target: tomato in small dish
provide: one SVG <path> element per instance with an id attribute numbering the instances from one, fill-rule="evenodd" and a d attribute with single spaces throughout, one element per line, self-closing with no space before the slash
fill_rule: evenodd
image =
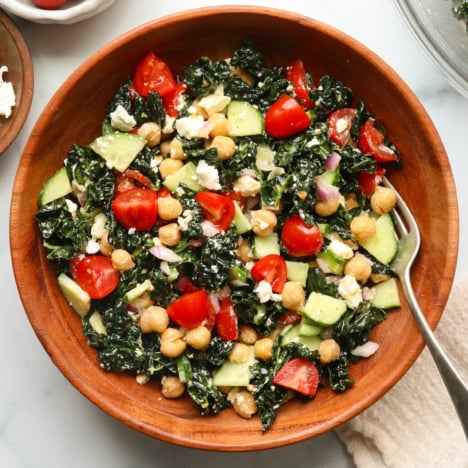
<path id="1" fill-rule="evenodd" d="M 289 361 L 280 368 L 273 380 L 274 384 L 294 391 L 309 397 L 315 396 L 318 388 L 319 380 L 319 374 L 316 365 L 311 361 L 305 358 L 294 358 Z"/>
<path id="2" fill-rule="evenodd" d="M 167 312 L 171 320 L 178 324 L 180 326 L 190 329 L 195 328 L 201 325 L 208 315 L 208 298 L 205 288 L 191 293 L 184 294 L 172 302 L 167 308 Z"/>
<path id="3" fill-rule="evenodd" d="M 298 257 L 314 255 L 320 251 L 323 243 L 323 238 L 319 228 L 316 224 L 310 226 L 304 222 L 299 215 L 293 215 L 285 221 L 281 234 L 281 240 L 288 253 L 292 256 Z"/>
<path id="4" fill-rule="evenodd" d="M 73 266 L 74 270 L 73 275 L 81 288 L 87 292 L 92 299 L 100 299 L 108 295 L 115 290 L 119 283 L 119 275 L 118 271 L 114 269 L 111 260 L 106 257 L 99 255 L 91 255 L 84 257 Z"/>
<path id="5" fill-rule="evenodd" d="M 350 141 L 350 132 L 352 124 L 358 110 L 354 108 L 341 108 L 333 112 L 329 115 L 327 120 L 328 124 L 328 131 L 327 135 L 330 140 L 338 144 L 342 148 Z"/>
<path id="6" fill-rule="evenodd" d="M 361 129 L 359 139 L 359 147 L 363 153 L 369 153 L 374 157 L 377 162 L 389 162 L 398 160 L 398 154 L 384 143 L 384 136 L 375 126 L 375 119 L 369 118 L 364 124 Z"/>
<path id="7" fill-rule="evenodd" d="M 40 8 L 45 9 L 56 9 L 62 6 L 67 3 L 68 0 L 33 0 L 34 4 Z"/>
<path id="8" fill-rule="evenodd" d="M 217 335 L 223 340 L 232 341 L 237 340 L 238 336 L 238 319 L 237 314 L 235 311 L 234 305 L 229 297 L 228 297 L 221 300 L 219 312 L 216 314 L 215 323 Z"/>
<path id="9" fill-rule="evenodd" d="M 121 225 L 128 229 L 132 228 L 139 232 L 146 231 L 150 229 L 155 224 L 157 216 L 157 197 L 156 192 L 148 188 L 134 187 L 117 194 L 112 203 L 112 209 L 115 216 Z"/>
<path id="10" fill-rule="evenodd" d="M 294 87 L 294 93 L 297 100 L 303 107 L 307 109 L 311 109 L 315 107 L 315 103 L 310 99 L 309 92 L 309 85 L 307 81 L 307 74 L 304 65 L 302 61 L 298 59 L 286 68 L 286 79 L 292 82 Z"/>
<path id="11" fill-rule="evenodd" d="M 195 200 L 199 203 L 202 209 L 205 220 L 209 221 L 216 227 L 219 232 L 226 231 L 231 224 L 234 217 L 235 211 L 233 200 L 228 196 L 212 192 L 203 191 L 197 193 L 195 196 Z"/>
<path id="12" fill-rule="evenodd" d="M 307 113 L 297 100 L 287 94 L 283 94 L 270 106 L 265 115 L 265 131 L 274 138 L 286 138 L 297 134 L 307 129 L 311 123 L 311 119 Z"/>
<path id="13" fill-rule="evenodd" d="M 271 284 L 273 293 L 281 293 L 286 282 L 287 278 L 287 266 L 285 260 L 280 255 L 274 254 L 269 254 L 257 261 L 251 270 L 251 276 L 257 283 L 263 280 Z"/>
<path id="14" fill-rule="evenodd" d="M 150 52 L 138 63 L 133 80 L 133 85 L 137 93 L 141 95 L 142 97 L 147 98 L 150 92 L 158 92 L 161 97 L 165 96 L 176 88 L 176 82 L 172 72 L 167 64 L 153 52 Z"/>

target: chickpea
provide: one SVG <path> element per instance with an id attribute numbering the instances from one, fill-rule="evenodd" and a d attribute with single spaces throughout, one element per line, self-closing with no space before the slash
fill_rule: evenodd
<path id="1" fill-rule="evenodd" d="M 162 384 L 161 391 L 162 395 L 166 398 L 173 399 L 178 398 L 184 394 L 185 390 L 185 386 L 183 382 L 179 378 L 175 376 L 164 376 L 161 381 L 161 386 Z"/>
<path id="2" fill-rule="evenodd" d="M 158 207 L 158 215 L 161 219 L 166 220 L 170 220 L 178 218 L 182 214 L 183 210 L 182 203 L 181 205 L 180 201 L 172 197 L 159 197 L 157 201 Z"/>
<path id="3" fill-rule="evenodd" d="M 395 207 L 396 203 L 396 194 L 391 188 L 387 187 L 377 186 L 375 190 L 370 199 L 370 205 L 372 209 L 375 213 L 380 215 L 391 211 Z"/>
<path id="4" fill-rule="evenodd" d="M 213 126 L 211 131 L 209 135 L 213 138 L 217 136 L 226 136 L 228 133 L 228 121 L 225 115 L 221 113 L 216 113 L 209 116 L 208 120 Z"/>
<path id="5" fill-rule="evenodd" d="M 108 240 L 108 236 L 109 232 L 106 230 L 104 234 L 101 237 L 99 241 L 99 250 L 102 255 L 106 256 L 110 256 L 112 252 L 113 248 L 109 243 Z"/>
<path id="6" fill-rule="evenodd" d="M 248 345 L 241 343 L 236 343 L 232 349 L 228 356 L 229 361 L 235 363 L 242 363 L 246 362 L 250 359 L 251 355 L 251 349 Z"/>
<path id="7" fill-rule="evenodd" d="M 320 200 L 317 201 L 315 205 L 315 209 L 316 213 L 320 216 L 325 216 L 323 217 L 329 216 L 333 214 L 337 211 L 340 204 L 340 200 L 337 198 L 330 198 L 326 201 Z"/>
<path id="8" fill-rule="evenodd" d="M 233 139 L 228 136 L 219 135 L 214 137 L 209 146 L 211 148 L 216 148 L 218 157 L 218 159 L 223 160 L 227 160 L 231 158 L 234 154 L 236 149 L 236 145 Z"/>
<path id="9" fill-rule="evenodd" d="M 153 147 L 159 144 L 161 139 L 161 128 L 157 123 L 153 122 L 146 122 L 141 125 L 142 126 L 138 129 L 137 134 L 146 140 L 147 147 Z"/>
<path id="10" fill-rule="evenodd" d="M 239 333 L 239 341 L 244 344 L 248 345 L 252 345 L 257 341 L 258 337 L 256 330 L 252 327 L 244 324 L 240 326 Z"/>
<path id="11" fill-rule="evenodd" d="M 171 141 L 167 140 L 160 142 L 160 147 L 161 155 L 165 158 L 170 156 L 170 153 Z"/>
<path id="12" fill-rule="evenodd" d="M 116 249 L 111 253 L 111 258 L 112 264 L 115 269 L 119 271 L 124 271 L 134 268 L 135 264 L 130 253 L 123 249 Z"/>
<path id="13" fill-rule="evenodd" d="M 172 358 L 176 357 L 182 354 L 185 350 L 187 345 L 183 338 L 183 333 L 179 329 L 173 328 L 167 328 L 162 332 L 161 337 L 160 350 L 163 355 L 167 357 Z"/>
<path id="14" fill-rule="evenodd" d="M 385 281 L 390 278 L 390 275 L 381 273 L 374 273 L 376 274 L 371 274 L 370 278 L 373 283 L 376 284 Z"/>
<path id="15" fill-rule="evenodd" d="M 305 300 L 305 292 L 302 286 L 299 282 L 293 281 L 287 281 L 285 284 L 281 293 L 282 297 L 281 303 L 283 307 L 289 310 L 299 310 L 302 306 Z"/>
<path id="16" fill-rule="evenodd" d="M 237 388 L 230 391 L 227 396 L 228 399 L 232 405 L 235 412 L 241 417 L 246 419 L 250 419 L 258 410 L 256 405 L 252 394 L 246 390 Z"/>
<path id="17" fill-rule="evenodd" d="M 173 246 L 177 245 L 181 238 L 181 231 L 179 225 L 176 223 L 170 223 L 160 227 L 158 232 L 158 236 L 162 244 L 169 246 Z"/>
<path id="18" fill-rule="evenodd" d="M 353 218 L 350 224 L 350 229 L 353 235 L 358 242 L 367 240 L 375 234 L 376 230 L 376 220 L 368 216 L 367 213 L 362 213 L 357 216 Z"/>
<path id="19" fill-rule="evenodd" d="M 186 155 L 183 150 L 183 148 L 181 140 L 177 138 L 173 138 L 170 142 L 169 148 L 169 152 L 170 158 L 177 160 L 185 160 L 187 156 Z"/>
<path id="20" fill-rule="evenodd" d="M 151 305 L 143 310 L 139 318 L 139 322 L 140 328 L 143 333 L 148 333 L 153 332 L 162 333 L 168 327 L 169 321 L 169 317 L 166 310 L 163 307 Z"/>
<path id="21" fill-rule="evenodd" d="M 263 236 L 270 235 L 273 231 L 277 224 L 277 218 L 275 214 L 271 211 L 266 209 L 262 209 L 258 210 L 251 210 L 251 218 L 250 220 L 253 232 L 258 235 Z"/>
<path id="22" fill-rule="evenodd" d="M 237 247 L 236 251 L 237 257 L 245 263 L 249 262 L 253 260 L 251 249 L 249 242 L 247 240 L 243 239 L 239 246 Z"/>
<path id="23" fill-rule="evenodd" d="M 165 158 L 159 165 L 159 172 L 163 180 L 164 180 L 170 175 L 171 175 L 183 167 L 184 164 L 181 160 L 172 158 Z"/>
<path id="24" fill-rule="evenodd" d="M 359 207 L 359 204 L 357 200 L 356 195 L 355 193 L 350 193 L 345 195 L 345 209 L 348 210 L 350 210 Z"/>
<path id="25" fill-rule="evenodd" d="M 207 327 L 201 325 L 195 328 L 188 330 L 185 335 L 185 339 L 186 343 L 195 349 L 200 350 L 204 348 L 209 345 L 211 338 L 211 334 Z"/>
<path id="26" fill-rule="evenodd" d="M 320 362 L 323 364 L 327 364 L 333 361 L 338 359 L 340 355 L 340 348 L 338 343 L 333 339 L 324 339 L 320 344 L 318 350 L 320 357 Z"/>
<path id="27" fill-rule="evenodd" d="M 268 360 L 272 358 L 273 354 L 272 350 L 274 341 L 270 337 L 265 337 L 255 342 L 254 347 L 254 353 L 256 358 L 263 360 Z"/>
<path id="28" fill-rule="evenodd" d="M 152 300 L 149 292 L 146 292 L 137 297 L 128 304 L 139 311 L 140 311 L 153 305 L 154 304 L 153 300 Z"/>
<path id="29" fill-rule="evenodd" d="M 345 275 L 353 276 L 358 282 L 364 283 L 368 280 L 370 276 L 372 271 L 372 267 L 371 263 L 367 258 L 362 255 L 357 254 L 352 257 L 345 265 L 344 270 Z"/>

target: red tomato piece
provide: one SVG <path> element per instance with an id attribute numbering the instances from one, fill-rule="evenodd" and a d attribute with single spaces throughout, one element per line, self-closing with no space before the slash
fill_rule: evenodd
<path id="1" fill-rule="evenodd" d="M 89 295 L 93 299 L 100 299 L 106 296 L 116 289 L 119 283 L 119 275 L 118 271 L 114 269 L 111 260 L 106 257 L 99 255 L 84 256 L 76 265 L 75 268 L 76 281 Z"/>
<path id="2" fill-rule="evenodd" d="M 230 197 L 218 193 L 202 191 L 197 193 L 195 196 L 195 200 L 199 203 L 202 208 L 205 220 L 209 221 L 217 228 L 219 232 L 227 230 L 231 224 L 234 217 L 235 211 L 234 203 Z"/>
<path id="3" fill-rule="evenodd" d="M 303 131 L 309 127 L 311 120 L 309 116 L 301 105 L 293 98 L 287 94 L 283 94 L 270 106 L 265 115 L 265 129 L 268 134 L 275 138 L 287 138 Z"/>
<path id="4" fill-rule="evenodd" d="M 180 326 L 190 329 L 195 328 L 201 325 L 208 315 L 208 298 L 205 288 L 194 292 L 182 295 L 171 303 L 167 308 L 167 312 L 171 320 L 178 324 Z"/>
<path id="5" fill-rule="evenodd" d="M 187 91 L 187 86 L 183 83 L 178 83 L 173 90 L 163 96 L 162 99 L 163 105 L 166 112 L 170 117 L 176 117 L 179 113 L 180 109 L 179 107 L 182 102 L 182 98 L 183 94 Z"/>
<path id="6" fill-rule="evenodd" d="M 302 318 L 302 314 L 300 312 L 294 311 L 288 311 L 288 312 L 281 315 L 280 315 L 278 319 L 280 323 L 286 325 L 290 324 L 294 324 L 300 322 Z"/>
<path id="7" fill-rule="evenodd" d="M 112 209 L 118 221 L 127 229 L 133 228 L 139 232 L 148 230 L 155 224 L 157 216 L 157 196 L 155 191 L 146 188 L 135 187 L 117 194 L 112 203 Z"/>
<path id="8" fill-rule="evenodd" d="M 317 389 L 318 389 L 319 377 L 318 369 L 314 363 L 305 358 L 294 358 L 289 361 L 280 368 L 273 380 L 274 384 L 297 392 L 303 395 L 311 397 L 316 395 Z"/>
<path id="9" fill-rule="evenodd" d="M 375 172 L 371 173 L 365 170 L 361 171 L 358 175 L 358 193 L 364 193 L 368 199 L 372 195 L 376 188 L 380 183 L 385 173 L 385 169 L 381 166 L 377 166 Z"/>
<path id="10" fill-rule="evenodd" d="M 142 97 L 147 98 L 150 92 L 158 92 L 161 97 L 173 91 L 176 86 L 176 82 L 169 66 L 161 59 L 152 52 L 149 52 L 137 65 L 133 81 L 134 88 Z"/>
<path id="11" fill-rule="evenodd" d="M 328 117 L 328 138 L 332 141 L 336 143 L 342 148 L 350 141 L 350 132 L 352 124 L 358 110 L 354 108 L 341 108 L 331 113 Z"/>
<path id="12" fill-rule="evenodd" d="M 274 254 L 269 254 L 259 260 L 251 269 L 251 276 L 257 283 L 264 280 L 271 284 L 273 293 L 281 293 L 282 290 L 287 279 L 287 266 L 285 260 L 280 255 Z"/>
<path id="13" fill-rule="evenodd" d="M 151 183 L 147 177 L 137 170 L 132 169 L 128 169 L 123 173 L 118 173 L 116 177 L 116 182 L 115 184 L 117 192 L 122 192 L 136 186 L 136 182 L 141 186 L 150 187 Z"/>
<path id="14" fill-rule="evenodd" d="M 238 318 L 233 304 L 229 297 L 222 299 L 220 305 L 220 309 L 217 315 L 215 320 L 216 330 L 219 337 L 224 340 L 232 341 L 237 340 L 238 336 Z"/>
<path id="15" fill-rule="evenodd" d="M 33 0 L 34 4 L 39 7 L 43 9 L 55 9 L 60 7 L 64 5 L 69 0 Z"/>
<path id="16" fill-rule="evenodd" d="M 323 238 L 321 232 L 316 224 L 310 226 L 305 223 L 299 215 L 294 215 L 287 219 L 283 226 L 281 234 L 281 241 L 291 256 L 300 257 L 314 255 L 320 251 L 323 243 Z"/>
<path id="17" fill-rule="evenodd" d="M 306 76 L 307 76 L 306 71 L 304 65 L 302 61 L 298 59 L 294 61 L 291 65 L 287 67 L 286 72 L 286 79 L 292 82 L 294 87 L 294 93 L 297 100 L 303 107 L 307 109 L 311 109 L 315 107 L 315 103 L 310 99 L 309 92 L 309 87 Z"/>
<path id="18" fill-rule="evenodd" d="M 375 126 L 375 119 L 369 118 L 361 128 L 359 139 L 359 147 L 363 153 L 371 153 L 377 162 L 383 162 L 398 161 L 398 154 L 392 149 L 384 144 L 384 136 Z"/>
<path id="19" fill-rule="evenodd" d="M 195 292 L 199 290 L 191 280 L 189 277 L 185 276 L 180 276 L 182 277 L 178 278 L 174 285 L 177 289 L 181 291 L 182 294 L 185 294 Z"/>

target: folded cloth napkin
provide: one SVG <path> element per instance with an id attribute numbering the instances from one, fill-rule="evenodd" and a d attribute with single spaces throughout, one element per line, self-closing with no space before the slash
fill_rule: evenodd
<path id="1" fill-rule="evenodd" d="M 430 353 L 426 347 L 402 379 L 385 395 L 376 403 L 359 415 L 336 430 L 338 436 L 344 443 L 358 468 L 468 468 L 468 446 L 460 422 Z M 468 380 L 468 277 L 454 287 L 443 315 L 436 329 L 435 335 L 466 383 Z"/>

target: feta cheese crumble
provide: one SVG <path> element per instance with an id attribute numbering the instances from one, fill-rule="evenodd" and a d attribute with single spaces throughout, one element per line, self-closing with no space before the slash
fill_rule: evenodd
<path id="1" fill-rule="evenodd" d="M 339 282 L 338 287 L 338 292 L 342 298 L 346 301 L 347 305 L 351 308 L 356 308 L 363 300 L 361 288 L 355 278 L 349 275 L 345 275 Z"/>
<path id="2" fill-rule="evenodd" d="M 221 186 L 219 180 L 219 174 L 217 168 L 208 164 L 205 160 L 200 160 L 196 168 L 196 173 L 198 177 L 198 180 L 201 185 L 209 190 L 220 190 Z"/>
<path id="3" fill-rule="evenodd" d="M 12 112 L 12 108 L 16 105 L 16 98 L 13 86 L 11 82 L 3 81 L 3 73 L 8 72 L 8 66 L 0 66 L 0 116 L 4 116 L 5 118 L 9 118 Z"/>
<path id="4" fill-rule="evenodd" d="M 115 110 L 110 114 L 111 122 L 112 127 L 118 130 L 122 131 L 127 132 L 134 128 L 137 123 L 134 117 L 128 113 L 126 109 L 120 104 L 119 104 Z"/>

